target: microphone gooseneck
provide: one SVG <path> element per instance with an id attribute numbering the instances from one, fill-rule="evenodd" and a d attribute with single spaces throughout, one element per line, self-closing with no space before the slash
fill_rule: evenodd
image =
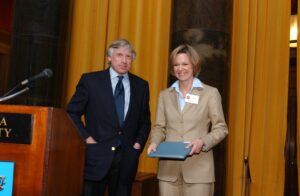
<path id="1" fill-rule="evenodd" d="M 0 96 L 1 99 L 3 99 L 7 100 L 9 96 L 10 99 L 11 98 L 16 96 L 20 94 L 21 93 L 15 91 L 26 85 L 40 78 L 49 78 L 53 75 L 53 71 L 51 69 L 47 68 L 46 67 L 43 71 L 38 74 L 33 76 L 29 78 L 24 80 L 18 84 L 13 88 L 6 93 L 4 95 Z M 30 89 L 29 88 L 29 87 L 22 89 L 21 92 L 22 93 Z M 14 93 L 13 95 L 11 94 Z"/>

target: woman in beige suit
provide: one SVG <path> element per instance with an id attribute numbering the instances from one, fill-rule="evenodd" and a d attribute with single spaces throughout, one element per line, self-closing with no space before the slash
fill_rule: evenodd
<path id="1" fill-rule="evenodd" d="M 227 125 L 224 118 L 220 95 L 217 89 L 201 82 L 197 77 L 200 71 L 200 58 L 196 51 L 189 45 L 180 45 L 171 52 L 169 66 L 169 72 L 178 79 L 168 88 L 160 92 L 158 103 L 156 118 L 156 122 L 152 131 L 148 153 L 152 151 L 156 151 L 156 147 L 163 141 L 181 141 L 190 142 L 186 147 L 191 147 L 191 151 L 188 157 L 184 161 L 176 160 L 159 160 L 158 174 L 160 194 L 162 196 L 213 196 L 215 179 L 214 172 L 214 165 L 212 148 L 222 140 L 223 140 L 228 133 Z"/>

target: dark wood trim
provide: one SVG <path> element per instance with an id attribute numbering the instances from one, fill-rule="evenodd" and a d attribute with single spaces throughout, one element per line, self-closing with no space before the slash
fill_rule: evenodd
<path id="1" fill-rule="evenodd" d="M 1 77 L 0 84 L 0 95 L 1 95 L 6 91 L 7 85 L 8 69 L 10 60 L 11 46 L 11 37 L 10 33 L 0 29 L 0 79 Z"/>
<path id="2" fill-rule="evenodd" d="M 287 129 L 285 147 L 285 177 L 284 196 L 299 196 L 298 184 L 297 151 L 297 68 L 296 63 L 297 65 L 296 57 L 290 59 L 289 83 L 288 100 L 287 124 Z M 296 48 L 291 49 L 291 54 L 296 53 Z"/>
<path id="3" fill-rule="evenodd" d="M 7 54 L 10 52 L 11 40 L 11 35 L 10 33 L 0 29 L 0 53 Z"/>

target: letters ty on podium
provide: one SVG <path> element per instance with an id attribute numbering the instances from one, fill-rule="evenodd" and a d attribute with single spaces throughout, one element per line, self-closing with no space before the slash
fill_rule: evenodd
<path id="1" fill-rule="evenodd" d="M 63 109 L 48 107 L 44 107 L 12 105 L 0 105 L 0 161 L 5 161 L 14 162 L 13 196 L 35 195 L 56 196 L 80 195 L 82 190 L 83 182 L 84 155 L 85 147 L 84 141 L 80 137 L 75 126 L 67 114 Z"/>

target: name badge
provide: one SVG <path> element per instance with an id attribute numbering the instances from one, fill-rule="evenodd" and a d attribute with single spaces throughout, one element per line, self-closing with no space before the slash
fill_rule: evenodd
<path id="1" fill-rule="evenodd" d="M 185 98 L 185 101 L 188 103 L 194 104 L 198 104 L 199 98 L 199 96 L 197 95 L 187 94 Z"/>

